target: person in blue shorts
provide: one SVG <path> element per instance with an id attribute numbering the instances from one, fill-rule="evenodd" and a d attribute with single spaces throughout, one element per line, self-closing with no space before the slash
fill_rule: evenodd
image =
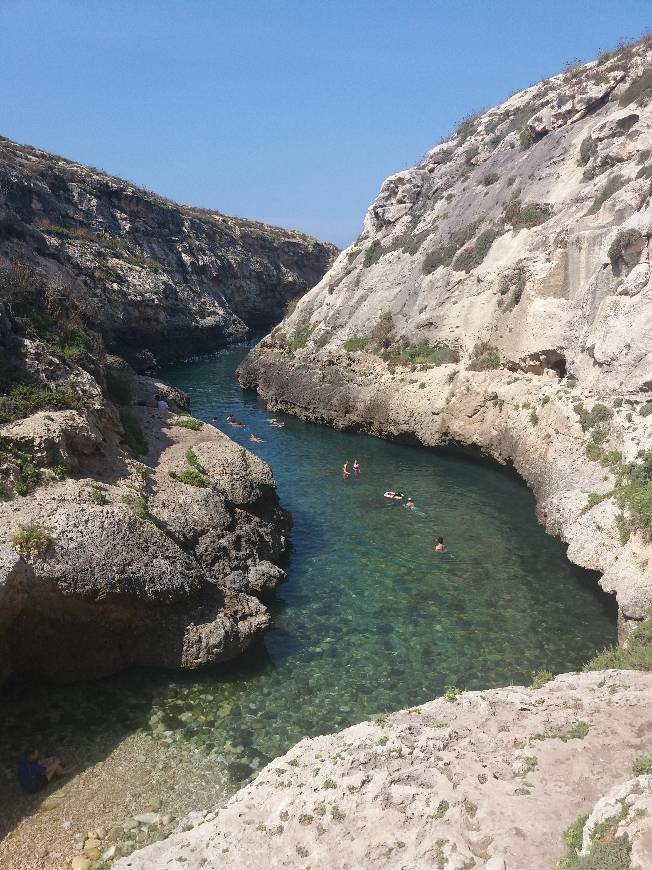
<path id="1" fill-rule="evenodd" d="M 63 775 L 67 772 L 62 766 L 59 759 L 55 757 L 41 758 L 37 749 L 27 749 L 18 766 L 18 780 L 23 789 L 29 793 L 36 793 L 52 780 L 53 776 Z"/>

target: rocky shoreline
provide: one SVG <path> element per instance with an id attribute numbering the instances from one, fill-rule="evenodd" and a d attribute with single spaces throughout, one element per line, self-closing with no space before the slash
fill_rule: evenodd
<path id="1" fill-rule="evenodd" d="M 649 747 L 652 676 L 631 671 L 610 671 L 586 674 L 565 674 L 537 688 L 512 687 L 478 692 L 450 693 L 421 706 L 379 717 L 336 734 L 304 740 L 266 767 L 252 783 L 213 812 L 188 819 L 178 833 L 113 864 L 121 870 L 148 870 L 153 867 L 185 868 L 260 867 L 310 868 L 314 869 L 438 867 L 495 870 L 550 870 L 566 853 L 605 858 L 626 856 L 630 863 L 566 864 L 567 868 L 600 866 L 647 867 L 652 859 L 652 831 L 648 809 L 652 800 L 652 775 L 632 775 L 651 766 Z"/>

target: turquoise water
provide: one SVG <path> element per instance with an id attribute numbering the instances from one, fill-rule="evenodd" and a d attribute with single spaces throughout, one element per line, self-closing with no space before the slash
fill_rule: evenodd
<path id="1" fill-rule="evenodd" d="M 289 577 L 269 603 L 274 625 L 250 651 L 229 667 L 183 674 L 134 670 L 90 685 L 62 688 L 53 696 L 43 687 L 31 687 L 27 701 L 23 687 L 7 688 L 13 713 L 4 723 L 4 740 L 43 744 L 54 734 L 59 742 L 81 735 L 103 751 L 102 736 L 140 728 L 165 743 L 188 743 L 205 753 L 216 773 L 226 774 L 232 788 L 302 737 L 339 729 L 378 713 L 418 704 L 444 692 L 448 685 L 468 689 L 530 682 L 533 671 L 544 668 L 557 672 L 579 668 L 594 652 L 617 639 L 614 603 L 597 588 L 596 577 L 569 564 L 562 544 L 546 535 L 535 519 L 533 496 L 515 475 L 497 466 L 287 419 L 283 430 L 272 429 L 262 400 L 238 388 L 233 372 L 248 348 L 240 345 L 211 358 L 167 367 L 160 376 L 189 393 L 195 416 L 211 421 L 272 465 L 281 503 L 293 513 L 292 543 L 284 565 Z M 383 501 L 383 491 L 394 488 L 414 497 L 420 513 Z M 360 478 L 342 479 L 341 464 L 356 457 L 362 465 Z M 224 420 L 230 412 L 247 424 L 246 431 L 233 430 Z M 443 534 L 449 552 L 435 555 L 431 540 Z M 251 431 L 266 439 L 264 444 L 249 444 Z"/>

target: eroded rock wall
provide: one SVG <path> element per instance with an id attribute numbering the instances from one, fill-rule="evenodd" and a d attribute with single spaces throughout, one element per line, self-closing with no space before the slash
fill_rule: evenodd
<path id="1" fill-rule="evenodd" d="M 643 618 L 652 601 L 651 518 L 640 510 L 650 479 L 652 369 L 652 283 L 650 275 L 652 144 L 652 47 L 647 40 L 512 95 L 504 104 L 464 121 L 452 137 L 426 153 L 419 165 L 388 178 L 367 214 L 361 235 L 288 317 L 259 344 L 240 368 L 241 384 L 257 389 L 274 407 L 310 419 L 390 437 L 407 437 L 433 447 L 453 442 L 475 446 L 502 462 L 512 462 L 537 495 L 539 516 L 550 532 L 569 542 L 569 557 L 576 563 L 603 572 L 602 586 L 617 594 L 624 636 L 629 622 Z M 629 488 L 633 474 L 642 488 L 641 501 Z"/>
<path id="2" fill-rule="evenodd" d="M 86 321 L 100 332 L 110 350 L 126 356 L 135 364 L 152 362 L 141 354 L 146 349 L 160 361 L 192 353 L 202 353 L 247 336 L 251 328 L 267 326 L 279 319 L 288 303 L 318 281 L 330 265 L 338 249 L 300 233 L 211 211 L 178 205 L 133 184 L 51 154 L 0 138 L 0 260 L 30 263 L 38 278 L 83 304 Z"/>

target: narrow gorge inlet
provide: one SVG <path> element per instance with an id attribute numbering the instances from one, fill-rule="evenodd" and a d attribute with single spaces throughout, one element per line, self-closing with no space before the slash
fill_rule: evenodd
<path id="1" fill-rule="evenodd" d="M 195 416 L 216 425 L 272 465 L 282 505 L 291 511 L 294 523 L 285 567 L 289 577 L 271 600 L 272 628 L 245 655 L 226 667 L 182 674 L 159 671 L 131 670 L 101 681 L 60 687 L 14 684 L 3 689 L 2 745 L 4 806 L 16 801 L 12 762 L 25 743 L 53 746 L 77 764 L 93 764 L 126 739 L 127 758 L 107 767 L 106 774 L 121 778 L 90 803 L 82 828 L 122 822 L 124 797 L 134 786 L 131 753 L 184 770 L 183 796 L 173 773 L 148 786 L 133 812 L 160 798 L 164 810 L 193 809 L 207 808 L 306 735 L 325 734 L 379 714 L 425 702 L 453 686 L 464 690 L 531 682 L 533 672 L 543 668 L 556 672 L 580 668 L 596 651 L 616 640 L 616 615 L 612 597 L 600 592 L 596 576 L 571 565 L 560 542 L 546 534 L 536 520 L 532 494 L 512 471 L 476 459 L 425 450 L 286 418 L 283 430 L 270 427 L 265 405 L 254 393 L 241 391 L 233 374 L 250 347 L 242 344 L 205 359 L 168 366 L 162 378 L 188 392 Z M 79 813 L 79 791 L 73 781 L 66 785 L 64 803 L 47 818 Z M 386 489 L 398 489 L 415 499 L 419 514 L 382 499 Z M 360 460 L 362 476 L 344 480 L 340 468 L 345 458 Z M 431 539 L 440 534 L 446 538 L 448 554 L 435 555 Z M 247 426 L 237 431 L 225 422 L 230 413 Z M 264 439 L 263 444 L 249 445 L 252 431 Z M 183 761 L 195 752 L 191 767 Z"/>

